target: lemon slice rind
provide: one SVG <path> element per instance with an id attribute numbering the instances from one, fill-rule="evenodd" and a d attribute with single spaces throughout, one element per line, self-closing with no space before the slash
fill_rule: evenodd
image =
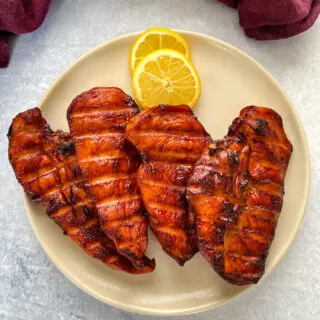
<path id="1" fill-rule="evenodd" d="M 129 61 L 131 73 L 141 60 L 142 58 L 151 53 L 160 49 L 166 48 L 175 50 L 180 52 L 184 54 L 190 59 L 190 50 L 189 46 L 187 42 L 181 35 L 174 31 L 170 29 L 164 28 L 151 28 L 142 33 L 135 41 L 132 46 L 130 52 L 130 61 Z M 161 41 L 161 39 L 165 39 L 169 40 L 169 41 Z M 151 39 L 153 38 L 154 42 L 148 40 L 148 38 Z M 174 42 L 170 44 L 170 39 Z M 139 51 L 140 49 L 139 57 L 137 56 Z"/>
<path id="2" fill-rule="evenodd" d="M 168 49 L 160 49 L 150 54 L 141 60 L 134 70 L 132 76 L 132 84 L 134 95 L 139 105 L 144 109 L 152 107 L 159 104 L 185 104 L 193 108 L 199 99 L 201 92 L 201 83 L 199 75 L 192 63 L 186 56 L 174 50 Z"/>

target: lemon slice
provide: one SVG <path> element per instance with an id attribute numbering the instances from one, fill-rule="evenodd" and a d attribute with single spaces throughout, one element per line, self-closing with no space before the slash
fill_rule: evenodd
<path id="1" fill-rule="evenodd" d="M 133 70 L 132 81 L 133 91 L 136 99 L 142 108 L 146 109 L 161 104 L 169 104 L 173 105 L 184 104 L 194 107 L 200 97 L 201 89 L 201 82 L 197 71 L 189 59 L 184 55 L 179 52 L 169 49 L 160 49 L 150 54 L 141 60 L 137 67 Z"/>
<path id="2" fill-rule="evenodd" d="M 175 32 L 169 29 L 165 28 L 151 28 L 142 33 L 135 41 L 131 48 L 130 53 L 130 70 L 133 71 L 134 69 L 142 59 L 149 54 L 155 51 L 163 48 L 167 48 L 175 50 L 180 52 L 184 54 L 188 57 L 190 57 L 190 50 L 188 45 L 186 41 L 182 36 Z"/>

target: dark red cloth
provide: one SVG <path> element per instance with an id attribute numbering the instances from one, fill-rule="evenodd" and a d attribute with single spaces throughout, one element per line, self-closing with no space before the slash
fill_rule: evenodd
<path id="1" fill-rule="evenodd" d="M 320 12 L 320 0 L 217 0 L 233 7 L 238 8 L 239 22 L 247 36 L 259 40 L 273 40 L 291 37 L 307 30 L 314 24 Z"/>
<path id="2" fill-rule="evenodd" d="M 31 32 L 37 29 L 42 23 L 48 11 L 51 1 L 52 0 L 0 0 L 0 67 L 7 67 L 9 60 L 9 55 L 8 40 L 11 32 L 12 33 L 18 34 Z"/>
<path id="3" fill-rule="evenodd" d="M 219 1 L 231 7 L 232 7 L 236 8 L 238 3 L 238 0 L 217 0 Z"/>

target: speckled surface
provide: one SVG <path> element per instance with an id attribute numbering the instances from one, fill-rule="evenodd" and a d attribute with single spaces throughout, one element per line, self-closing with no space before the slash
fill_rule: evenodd
<path id="1" fill-rule="evenodd" d="M 101 303 L 80 290 L 67 279 L 47 257 L 36 238 L 25 213 L 21 192 L 7 160 L 7 140 L 5 136 L 12 117 L 18 112 L 37 105 L 55 78 L 74 60 L 99 44 L 118 36 L 153 26 L 162 26 L 199 32 L 214 36 L 235 45 L 256 59 L 270 71 L 288 93 L 301 118 L 307 134 L 311 154 L 312 180 L 310 199 L 305 218 L 294 242 L 282 261 L 264 282 L 245 295 L 218 309 L 185 318 L 192 319 L 320 319 L 320 220 L 318 215 L 320 210 L 320 197 L 317 188 L 320 182 L 320 146 L 319 142 L 320 104 L 320 22 L 307 32 L 291 39 L 271 42 L 259 42 L 246 38 L 239 27 L 235 11 L 211 0 L 165 0 L 159 1 L 131 0 L 53 0 L 50 12 L 41 28 L 36 32 L 18 37 L 14 42 L 12 59 L 8 69 L 0 69 L 0 124 L 1 128 L 0 143 L 0 177 L 1 181 L 0 206 L 0 319 L 89 319 L 138 319 L 143 317 L 122 311 Z"/>

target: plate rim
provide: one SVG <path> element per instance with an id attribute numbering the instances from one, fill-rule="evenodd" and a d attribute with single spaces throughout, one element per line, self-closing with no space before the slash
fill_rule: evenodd
<path id="1" fill-rule="evenodd" d="M 189 308 L 165 309 L 156 309 L 123 303 L 120 301 L 116 301 L 108 297 L 100 295 L 85 284 L 77 277 L 73 277 L 73 274 L 64 267 L 56 257 L 53 251 L 42 243 L 40 235 L 37 231 L 36 224 L 32 216 L 30 202 L 23 193 L 24 204 L 31 226 L 41 246 L 51 260 L 55 265 L 64 275 L 68 279 L 79 288 L 85 292 L 103 303 L 108 304 L 116 308 L 143 315 L 164 316 L 179 316 L 199 313 L 222 306 L 233 300 L 238 298 L 246 293 L 253 288 L 261 285 L 264 281 L 276 267 L 283 258 L 292 244 L 300 228 L 305 215 L 310 193 L 311 175 L 311 166 L 310 153 L 305 131 L 298 113 L 286 92 L 269 72 L 256 60 L 240 49 L 224 41 L 202 33 L 184 30 L 173 29 L 183 35 L 199 37 L 227 48 L 231 51 L 235 52 L 255 65 L 277 88 L 282 94 L 289 106 L 300 131 L 302 133 L 301 137 L 306 148 L 306 178 L 307 188 L 304 192 L 302 213 L 300 217 L 296 228 L 288 243 L 283 246 L 278 259 L 271 269 L 266 272 L 258 284 L 249 286 L 233 296 L 225 299 L 216 303 L 212 302 Z M 66 74 L 72 69 L 99 50 L 127 38 L 138 36 L 142 31 L 125 34 L 102 43 L 82 55 L 70 64 L 54 81 L 49 87 L 40 102 L 38 106 L 41 110 L 48 97 Z"/>

